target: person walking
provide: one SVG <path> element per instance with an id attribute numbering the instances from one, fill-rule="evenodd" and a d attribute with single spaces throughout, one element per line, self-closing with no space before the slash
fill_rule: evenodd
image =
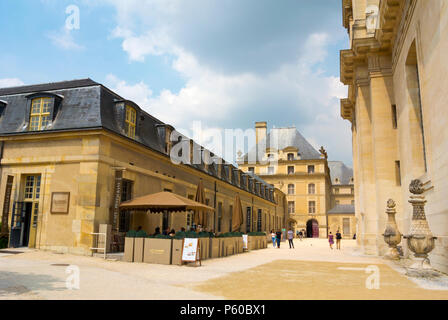
<path id="1" fill-rule="evenodd" d="M 282 230 L 278 230 L 276 233 L 276 236 L 277 248 L 280 248 L 280 243 L 282 239 L 283 235 L 281 231 Z"/>
<path id="2" fill-rule="evenodd" d="M 276 234 L 273 229 L 272 231 L 271 229 L 271 236 L 273 244 L 274 249 L 276 246 Z"/>
<path id="3" fill-rule="evenodd" d="M 342 236 L 339 230 L 337 230 L 336 235 L 336 245 L 338 250 L 342 249 L 341 248 L 341 242 Z"/>
<path id="4" fill-rule="evenodd" d="M 330 232 L 328 237 L 330 248 L 333 249 L 334 240 L 334 236 L 333 236 L 332 232 Z"/>
<path id="5" fill-rule="evenodd" d="M 301 242 L 303 238 L 303 232 L 301 231 L 299 231 L 299 238 Z"/>
<path id="6" fill-rule="evenodd" d="M 287 237 L 289 244 L 290 249 L 293 248 L 294 250 L 294 246 L 293 242 L 294 238 L 294 233 L 291 228 L 290 228 L 287 233 Z"/>

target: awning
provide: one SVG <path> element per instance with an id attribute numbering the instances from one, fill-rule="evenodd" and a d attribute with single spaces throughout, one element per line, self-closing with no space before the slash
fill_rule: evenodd
<path id="1" fill-rule="evenodd" d="M 197 210 L 214 211 L 214 208 L 208 206 L 173 193 L 171 192 L 160 192 L 140 197 L 124 202 L 120 204 L 120 209 L 129 210 L 149 210 L 152 212 L 160 212 L 165 210 L 174 211 L 182 211 Z"/>

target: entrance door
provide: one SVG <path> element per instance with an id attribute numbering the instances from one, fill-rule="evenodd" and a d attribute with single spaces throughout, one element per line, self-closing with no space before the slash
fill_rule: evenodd
<path id="1" fill-rule="evenodd" d="M 319 236 L 319 228 L 317 220 L 313 219 L 307 221 L 307 237 L 312 238 L 318 238 Z"/>
<path id="2" fill-rule="evenodd" d="M 26 229 L 27 236 L 26 237 L 26 244 L 29 240 L 29 229 L 30 225 L 26 218 L 27 214 L 27 206 L 25 202 L 15 202 L 13 205 L 13 210 L 11 219 L 10 238 L 10 247 L 15 248 L 23 246 L 23 235 Z"/>

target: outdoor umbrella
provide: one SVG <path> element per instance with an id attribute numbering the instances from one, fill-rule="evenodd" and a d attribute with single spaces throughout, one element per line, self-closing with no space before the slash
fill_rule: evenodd
<path id="1" fill-rule="evenodd" d="M 199 209 L 195 211 L 194 216 L 194 220 L 197 226 L 198 225 L 206 226 L 207 220 L 207 215 L 205 210 Z M 200 179 L 197 189 L 195 199 L 196 202 L 203 204 L 205 204 L 205 194 L 202 179 Z"/>
<path id="2" fill-rule="evenodd" d="M 232 217 L 232 232 L 239 231 L 241 224 L 242 226 L 243 220 L 243 215 L 241 203 L 240 198 L 238 193 L 237 192 L 235 199 L 235 203 L 233 208 Z"/>
<path id="3" fill-rule="evenodd" d="M 160 192 L 144 196 L 127 201 L 120 204 L 120 209 L 135 210 L 149 210 L 152 212 L 161 212 L 165 210 L 173 211 L 177 211 L 202 210 L 203 212 L 210 211 L 214 211 L 214 208 L 210 207 L 206 205 L 173 193 L 171 192 Z"/>

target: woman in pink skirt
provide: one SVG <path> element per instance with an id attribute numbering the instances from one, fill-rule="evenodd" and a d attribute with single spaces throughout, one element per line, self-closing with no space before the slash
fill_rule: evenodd
<path id="1" fill-rule="evenodd" d="M 329 241 L 330 248 L 333 249 L 334 239 L 334 237 L 332 233 L 330 232 L 328 237 Z"/>

